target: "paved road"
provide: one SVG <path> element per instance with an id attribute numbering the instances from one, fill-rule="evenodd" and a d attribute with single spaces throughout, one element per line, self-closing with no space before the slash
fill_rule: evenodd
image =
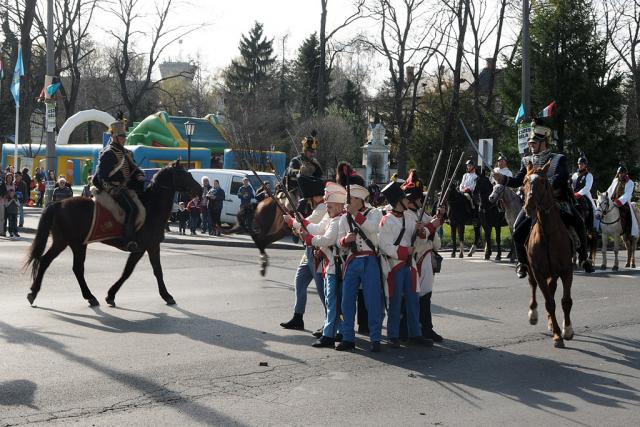
<path id="1" fill-rule="evenodd" d="M 270 250 L 272 266 L 265 279 L 259 276 L 255 249 L 166 244 L 162 249 L 166 283 L 179 305 L 170 308 L 162 303 L 146 257 L 117 297 L 118 308 L 88 308 L 71 273 L 71 254 L 67 251 L 52 265 L 34 309 L 29 307 L 25 298 L 29 283 L 20 266 L 27 243 L 0 240 L 0 278 L 3 308 L 0 312 L 0 426 L 31 424 L 62 425 L 323 425 L 340 423 L 355 425 L 640 425 L 640 275 L 634 274 L 575 276 L 573 320 L 577 337 L 563 350 L 554 349 L 543 323 L 529 327 L 526 316 L 529 286 L 514 278 L 512 266 L 475 260 L 446 260 L 434 296 L 435 324 L 447 341 L 431 349 L 408 348 L 371 355 L 366 341 L 358 340 L 359 351 L 349 354 L 310 348 L 310 333 L 281 330 L 278 323 L 291 317 L 293 294 L 291 281 L 300 251 Z M 87 256 L 87 280 L 100 301 L 124 264 L 125 255 L 106 246 L 94 245 Z M 323 317 L 317 296 L 310 291 L 306 323 L 309 330 L 319 327 Z"/>

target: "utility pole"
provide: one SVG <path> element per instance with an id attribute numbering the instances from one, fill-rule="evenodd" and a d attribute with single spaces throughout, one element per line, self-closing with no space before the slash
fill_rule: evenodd
<path id="1" fill-rule="evenodd" d="M 54 57 L 53 26 L 53 15 L 54 11 L 53 4 L 54 0 L 47 0 L 47 27 L 46 50 L 46 73 L 44 87 L 46 97 L 47 86 L 52 84 L 53 78 L 55 74 Z M 47 132 L 46 145 L 46 171 L 52 170 L 56 171 L 56 158 L 55 131 L 55 113 L 52 119 L 49 114 L 49 106 L 47 110 L 46 118 L 47 124 L 46 128 Z M 55 112 L 55 99 L 53 99 L 53 111 Z M 49 120 L 53 120 L 52 124 Z"/>
<path id="2" fill-rule="evenodd" d="M 522 84 L 521 88 L 522 104 L 524 107 L 524 119 L 528 121 L 531 117 L 531 105 L 530 82 L 530 41 L 529 26 L 530 4 L 530 0 L 522 0 L 522 7 L 523 24 L 522 31 Z"/>

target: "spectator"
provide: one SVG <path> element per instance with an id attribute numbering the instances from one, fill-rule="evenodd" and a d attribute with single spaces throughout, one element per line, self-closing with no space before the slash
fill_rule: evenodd
<path id="1" fill-rule="evenodd" d="M 23 176 L 21 172 L 17 172 L 14 177 L 14 181 L 16 193 L 16 197 L 19 204 L 19 222 L 18 227 L 20 228 L 24 227 L 24 206 L 29 199 L 30 190 L 28 184 L 23 180 Z"/>
<path id="2" fill-rule="evenodd" d="M 52 202 L 61 201 L 68 198 L 73 197 L 73 192 L 71 188 L 67 184 L 66 178 L 62 177 L 59 177 L 57 187 L 53 191 Z"/>
<path id="3" fill-rule="evenodd" d="M 55 174 L 54 170 L 49 170 L 48 172 L 47 181 L 55 182 L 56 181 Z"/>
<path id="4" fill-rule="evenodd" d="M 44 179 L 45 175 L 43 174 L 42 173 L 42 177 L 43 178 L 38 180 L 37 189 L 38 196 L 36 204 L 36 206 L 42 208 L 43 204 L 44 197 L 46 189 L 46 185 Z"/>
<path id="5" fill-rule="evenodd" d="M 22 179 L 26 184 L 29 191 L 26 197 L 25 198 L 25 203 L 27 206 L 31 206 L 31 203 L 29 203 L 31 199 L 31 191 L 36 188 L 35 187 L 35 182 L 32 176 L 29 175 L 29 169 L 25 167 L 21 172 L 22 174 Z"/>
<path id="6" fill-rule="evenodd" d="M 81 196 L 84 197 L 93 198 L 93 194 L 91 191 L 91 187 L 92 179 L 93 179 L 92 175 L 88 175 L 87 179 L 87 183 L 83 188 Z"/>
<path id="7" fill-rule="evenodd" d="M 208 202 L 208 208 L 210 213 L 212 230 L 209 235 L 221 236 L 221 213 L 226 195 L 224 191 L 220 186 L 218 180 L 214 180 L 213 186 L 207 194 Z"/>
<path id="8" fill-rule="evenodd" d="M 9 172 L 5 174 L 5 182 L 6 192 L 4 197 L 4 201 L 6 222 L 8 222 L 8 228 L 5 224 L 5 228 L 9 230 L 10 239 L 20 238 L 17 227 L 17 218 L 19 210 L 19 202 L 16 196 L 16 189 L 14 181 L 14 175 Z"/>
<path id="9" fill-rule="evenodd" d="M 251 200 L 255 197 L 254 192 L 252 188 L 249 184 L 249 179 L 245 177 L 243 180 L 243 185 L 238 189 L 237 196 L 240 200 L 240 208 L 247 206 L 251 204 Z"/>
<path id="10" fill-rule="evenodd" d="M 40 167 L 38 167 L 36 171 L 35 178 L 36 182 L 45 181 L 46 177 L 46 175 L 44 171 L 44 168 Z"/>
<path id="11" fill-rule="evenodd" d="M 207 195 L 211 188 L 210 182 L 208 177 L 204 176 L 201 181 L 202 187 L 203 189 L 201 205 L 202 229 L 203 234 L 212 233 L 211 220 L 210 215 L 208 211 L 208 200 Z"/>
<path id="12" fill-rule="evenodd" d="M 190 235 L 196 235 L 196 231 L 200 218 L 201 208 L 201 204 L 200 197 L 196 196 L 188 203 L 187 208 L 189 212 L 189 217 Z"/>
<path id="13" fill-rule="evenodd" d="M 189 219 L 189 212 L 186 210 L 184 202 L 182 202 L 182 201 L 178 203 L 178 210 L 177 215 L 179 223 L 179 234 L 184 235 L 186 234 L 186 226 L 187 222 Z"/>

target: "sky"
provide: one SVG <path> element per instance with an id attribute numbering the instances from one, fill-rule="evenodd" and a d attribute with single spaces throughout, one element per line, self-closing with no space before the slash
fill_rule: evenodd
<path id="1" fill-rule="evenodd" d="M 168 25 L 172 27 L 205 24 L 206 26 L 184 37 L 181 44 L 176 43 L 167 49 L 163 59 L 195 59 L 199 57 L 205 72 L 210 73 L 229 64 L 231 60 L 239 54 L 238 45 L 242 34 L 246 34 L 256 21 L 263 23 L 265 36 L 273 38 L 277 56 L 281 57 L 283 36 L 287 36 L 285 47 L 286 58 L 291 58 L 304 39 L 319 28 L 320 16 L 320 0 L 187 0 L 180 5 L 170 17 Z M 330 0 L 328 4 L 328 28 L 333 28 L 334 24 L 344 19 L 352 9 L 350 0 Z M 152 15 L 155 0 L 139 0 L 140 10 L 146 10 Z M 108 42 L 104 32 L 93 36 L 104 42 Z M 338 34 L 347 38 L 357 27 Z M 150 23 L 152 18 L 147 18 Z"/>

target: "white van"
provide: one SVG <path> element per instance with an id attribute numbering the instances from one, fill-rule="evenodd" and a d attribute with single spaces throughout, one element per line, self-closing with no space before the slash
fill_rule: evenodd
<path id="1" fill-rule="evenodd" d="M 189 171 L 199 184 L 204 176 L 208 177 L 212 186 L 214 180 L 218 180 L 221 188 L 225 191 L 225 197 L 221 217 L 221 222 L 233 225 L 237 220 L 236 216 L 240 207 L 240 200 L 237 196 L 238 189 L 242 186 L 242 182 L 245 177 L 249 179 L 250 185 L 253 189 L 255 193 L 260 186 L 260 180 L 270 183 L 271 190 L 275 189 L 277 182 L 274 174 L 266 172 L 257 172 L 260 178 L 259 181 L 251 171 L 246 170 L 224 169 L 190 169 Z"/>

